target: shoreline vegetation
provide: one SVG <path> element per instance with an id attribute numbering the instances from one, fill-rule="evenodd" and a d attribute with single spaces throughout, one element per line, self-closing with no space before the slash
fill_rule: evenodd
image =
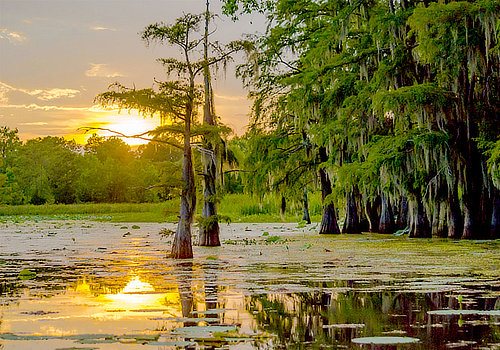
<path id="1" fill-rule="evenodd" d="M 0 205 L 0 221 L 10 220 L 19 221 L 45 219 L 69 219 L 120 222 L 177 222 L 177 218 L 180 199 L 173 199 L 164 202 L 156 203 L 90 203 L 68 204 L 51 204 L 35 205 L 31 204 L 17 205 Z M 301 222 L 302 210 L 300 203 L 291 203 L 289 210 L 284 214 L 280 214 L 280 199 L 269 195 L 260 202 L 256 197 L 242 194 L 229 194 L 224 197 L 219 205 L 221 215 L 227 217 L 230 222 L 262 223 L 267 222 Z M 318 194 L 317 196 L 312 195 L 310 204 L 311 218 L 314 222 L 319 222 L 321 218 L 321 201 Z M 197 217 L 201 216 L 202 204 L 197 205 Z"/>

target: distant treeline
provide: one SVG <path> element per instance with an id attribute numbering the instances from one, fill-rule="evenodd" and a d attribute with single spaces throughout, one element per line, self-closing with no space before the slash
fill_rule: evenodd
<path id="1" fill-rule="evenodd" d="M 180 183 L 180 165 L 181 155 L 179 151 L 167 146 L 150 144 L 140 146 L 135 150 L 118 138 L 106 138 L 94 135 L 89 138 L 86 145 L 79 145 L 72 141 L 67 141 L 59 137 L 48 137 L 32 139 L 22 143 L 16 131 L 3 126 L 0 130 L 0 204 L 26 204 L 104 202 L 108 203 L 127 202 L 157 202 L 177 196 Z"/>

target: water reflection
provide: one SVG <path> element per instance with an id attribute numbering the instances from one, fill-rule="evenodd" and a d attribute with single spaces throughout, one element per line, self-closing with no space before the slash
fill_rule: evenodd
<path id="1" fill-rule="evenodd" d="M 261 329 L 276 335 L 278 339 L 277 348 L 311 349 L 325 346 L 336 347 L 353 347 L 352 339 L 360 337 L 381 336 L 413 337 L 421 340 L 418 344 L 411 344 L 411 349 L 447 349 L 496 348 L 500 339 L 500 315 L 496 313 L 481 316 L 472 314 L 465 316 L 430 315 L 428 311 L 447 308 L 457 308 L 457 296 L 443 292 L 435 293 L 402 293 L 393 291 L 377 292 L 350 291 L 343 293 L 319 292 L 310 293 L 253 295 L 247 298 L 247 309 L 255 318 Z M 468 295 L 468 306 L 481 310 L 492 310 L 500 305 L 500 297 L 484 298 L 477 298 L 473 295 Z M 388 345 L 373 348 L 393 348 Z"/>
<path id="2" fill-rule="evenodd" d="M 98 229 L 86 228 L 75 222 L 72 230 L 60 229 L 61 235 L 41 235 L 28 226 L 19 234 L 12 228 L 9 234 L 0 231 L 0 236 L 18 240 L 3 247 L 0 256 L 0 342 L 6 350 L 18 348 L 46 350 L 60 348 L 138 349 L 182 346 L 191 349 L 295 348 L 300 349 L 339 348 L 357 349 L 352 339 L 374 336 L 415 337 L 421 343 L 398 347 L 416 349 L 494 349 L 500 341 L 499 314 L 429 314 L 428 311 L 443 309 L 466 310 L 500 310 L 498 273 L 493 268 L 499 261 L 488 245 L 470 246 L 462 242 L 450 244 L 446 249 L 455 249 L 453 254 L 440 252 L 423 241 L 414 246 L 403 241 L 388 253 L 380 250 L 389 243 L 374 236 L 327 238 L 310 236 L 291 227 L 288 233 L 272 226 L 261 230 L 228 232 L 250 240 L 217 248 L 197 248 L 196 260 L 181 263 L 165 258 L 169 246 L 151 231 L 137 232 L 124 236 L 120 225 L 100 225 Z M 478 275 L 476 258 L 464 259 L 472 253 L 488 258 L 481 263 L 492 267 L 484 275 Z M 270 243 L 260 234 L 264 231 L 289 239 L 286 244 Z M 25 268 L 35 273 L 32 279 L 20 279 L 19 274 Z M 426 261 L 415 267 L 410 263 L 416 255 Z M 463 258 L 448 261 L 450 255 Z M 465 261 L 458 270 L 454 264 Z"/>
<path id="3" fill-rule="evenodd" d="M 420 339 L 419 344 L 401 345 L 394 348 L 429 349 L 494 349 L 500 338 L 500 317 L 499 313 L 485 314 L 433 314 L 428 311 L 445 309 L 464 310 L 500 310 L 500 299 L 497 292 L 485 293 L 466 291 L 462 294 L 446 292 L 404 292 L 392 290 L 371 291 L 375 285 L 364 284 L 364 288 L 343 291 L 332 283 L 312 286 L 315 292 L 262 294 L 245 296 L 242 292 L 221 283 L 220 268 L 215 264 L 174 263 L 167 276 L 150 276 L 138 271 L 114 281 L 87 276 L 48 298 L 40 298 L 29 287 L 20 292 L 17 304 L 2 306 L 1 333 L 15 333 L 17 342 L 24 342 L 32 347 L 39 338 L 23 338 L 22 336 L 51 336 L 60 338 L 42 338 L 57 347 L 63 342 L 106 342 L 114 345 L 108 349 L 145 344 L 180 345 L 188 349 L 206 349 L 251 347 L 261 349 L 276 349 L 356 348 L 352 340 L 360 337 L 381 336 L 411 337 Z M 13 340 L 5 336 L 1 343 L 8 348 Z M 86 339 L 84 334 L 98 334 L 99 338 Z M 202 327 L 216 330 L 203 333 Z M 345 287 L 346 281 L 341 281 L 336 285 Z M 393 347 L 381 346 L 386 350 Z"/>

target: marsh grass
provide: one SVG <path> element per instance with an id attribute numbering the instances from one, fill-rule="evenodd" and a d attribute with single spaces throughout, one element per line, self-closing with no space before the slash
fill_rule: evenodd
<path id="1" fill-rule="evenodd" d="M 98 203 L 72 204 L 68 205 L 62 204 L 29 205 L 9 206 L 0 206 L 0 217 L 32 217 L 70 219 L 88 219 L 101 221 L 152 222 L 159 222 L 172 221 L 176 219 L 179 203 L 178 199 L 161 203 Z"/>
<path id="2" fill-rule="evenodd" d="M 124 222 L 176 222 L 180 204 L 179 198 L 160 203 L 106 203 L 60 204 L 0 206 L 0 217 L 7 221 L 10 217 L 13 221 L 36 219 L 81 219 L 101 221 Z M 219 214 L 229 217 L 232 222 L 248 222 L 252 223 L 265 222 L 300 222 L 302 218 L 302 203 L 289 201 L 285 215 L 280 215 L 280 198 L 271 195 L 260 199 L 255 196 L 243 194 L 231 194 L 224 196 L 219 206 Z M 313 221 L 319 221 L 321 217 L 321 200 L 319 195 L 312 194 L 310 198 L 310 213 Z M 200 202 L 197 207 L 197 215 L 201 217 L 202 203 Z"/>

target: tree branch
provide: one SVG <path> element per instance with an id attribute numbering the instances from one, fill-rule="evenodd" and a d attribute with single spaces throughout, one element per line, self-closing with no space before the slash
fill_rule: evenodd
<path id="1" fill-rule="evenodd" d="M 86 132 L 87 133 L 92 130 L 96 130 L 107 131 L 115 134 L 116 136 L 124 138 L 132 138 L 139 139 L 151 142 L 154 142 L 167 144 L 178 149 L 183 150 L 183 147 L 171 142 L 164 140 L 157 139 L 144 137 L 144 135 L 148 135 L 149 131 L 139 134 L 133 135 L 126 135 L 120 132 L 106 128 L 96 127 L 82 127 L 77 129 L 77 130 Z"/>

